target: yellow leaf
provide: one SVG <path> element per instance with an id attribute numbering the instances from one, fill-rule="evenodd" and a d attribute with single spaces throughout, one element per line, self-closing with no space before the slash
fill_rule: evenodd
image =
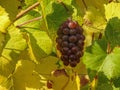
<path id="1" fill-rule="evenodd" d="M 10 23 L 10 18 L 9 20 L 8 14 L 5 10 L 5 9 L 0 6 L 0 31 L 4 33 L 6 32 L 6 29 Z"/>
<path id="2" fill-rule="evenodd" d="M 44 84 L 40 82 L 41 78 L 40 77 L 37 73 L 34 72 L 35 65 L 32 61 L 26 60 L 19 60 L 16 66 L 16 67 L 13 77 L 14 89 L 17 90 L 24 90 L 26 87 L 27 89 L 28 90 L 30 89 L 27 88 L 31 88 L 30 90 L 38 90 L 36 89 L 42 88 L 42 87 Z"/>
<path id="3" fill-rule="evenodd" d="M 105 11 L 106 19 L 108 20 L 114 17 L 116 17 L 120 18 L 119 7 L 120 9 L 120 3 L 111 2 L 110 4 L 104 5 L 105 7 Z"/>

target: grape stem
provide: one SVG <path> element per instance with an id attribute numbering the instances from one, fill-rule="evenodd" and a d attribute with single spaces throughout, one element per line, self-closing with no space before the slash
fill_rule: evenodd
<path id="1" fill-rule="evenodd" d="M 17 27 L 22 27 L 22 26 L 32 22 L 35 21 L 42 19 L 42 16 L 39 17 L 35 18 L 34 18 L 24 22 L 16 26 Z"/>
<path id="2" fill-rule="evenodd" d="M 17 15 L 14 21 L 15 21 L 21 17 L 34 8 L 38 6 L 39 6 L 39 4 L 41 3 L 37 2 L 36 3 L 28 7 L 28 8 L 21 12 L 17 14 Z"/>

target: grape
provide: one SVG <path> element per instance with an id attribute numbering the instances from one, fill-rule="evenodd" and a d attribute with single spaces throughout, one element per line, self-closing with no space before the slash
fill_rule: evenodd
<path id="1" fill-rule="evenodd" d="M 59 44 L 63 43 L 62 42 L 62 39 L 58 38 L 56 38 L 56 42 Z"/>
<path id="2" fill-rule="evenodd" d="M 78 26 L 76 27 L 77 33 L 82 34 L 83 32 L 83 30 L 81 26 Z"/>
<path id="3" fill-rule="evenodd" d="M 57 46 L 56 46 L 59 51 L 60 51 L 61 55 L 61 57 L 60 57 L 63 62 L 64 65 L 66 66 L 70 65 L 71 67 L 75 67 L 77 64 L 78 63 L 80 62 L 80 59 L 83 55 L 84 44 L 85 36 L 83 34 L 83 30 L 81 26 L 79 26 L 79 25 L 76 21 L 68 20 L 66 21 L 60 26 L 58 31 L 57 32 L 58 37 L 56 38 Z"/>
<path id="4" fill-rule="evenodd" d="M 76 55 L 79 59 L 82 55 L 83 57 L 83 52 L 82 51 L 78 51 L 76 54 Z"/>
<path id="5" fill-rule="evenodd" d="M 74 43 L 77 41 L 77 37 L 73 35 L 69 37 L 69 42 Z"/>
<path id="6" fill-rule="evenodd" d="M 73 43 L 69 43 L 69 48 L 71 48 L 75 46 L 77 46 Z"/>
<path id="7" fill-rule="evenodd" d="M 76 34 L 77 39 L 80 40 L 81 38 L 81 34 Z"/>
<path id="8" fill-rule="evenodd" d="M 63 61 L 63 63 L 66 67 L 67 66 L 69 65 L 69 61 L 65 60 L 67 61 Z"/>
<path id="9" fill-rule="evenodd" d="M 64 35 L 65 34 L 69 34 L 69 30 L 70 29 L 66 28 L 64 29 L 63 30 Z"/>
<path id="10" fill-rule="evenodd" d="M 78 47 L 72 47 L 71 51 L 74 53 L 76 53 L 78 51 Z"/>
<path id="11" fill-rule="evenodd" d="M 84 41 L 85 40 L 85 36 L 83 35 L 81 35 L 81 39 Z"/>
<path id="12" fill-rule="evenodd" d="M 83 40 L 79 40 L 78 42 L 78 46 L 81 47 L 85 44 L 84 43 Z"/>
<path id="13" fill-rule="evenodd" d="M 67 53 L 69 49 L 70 48 L 65 47 L 63 49 L 62 47 L 62 52 L 65 53 Z"/>
<path id="14" fill-rule="evenodd" d="M 72 51 L 70 49 L 67 54 L 68 56 L 72 54 Z"/>
<path id="15" fill-rule="evenodd" d="M 69 39 L 68 35 L 64 35 L 62 38 L 63 41 L 68 41 L 68 37 Z"/>
<path id="16" fill-rule="evenodd" d="M 68 47 L 69 43 L 67 41 L 63 41 L 65 42 L 62 42 L 62 47 Z"/>
<path id="17" fill-rule="evenodd" d="M 76 27 L 77 26 L 77 22 L 73 21 L 70 21 L 68 25 L 69 28 L 72 29 Z"/>
<path id="18" fill-rule="evenodd" d="M 72 54 L 72 55 L 69 56 L 69 60 L 71 61 L 76 60 L 76 56 Z"/>
<path id="19" fill-rule="evenodd" d="M 73 35 L 77 33 L 75 29 L 70 29 L 70 35 Z"/>
<path id="20" fill-rule="evenodd" d="M 71 67 L 75 67 L 77 64 L 77 62 L 75 61 L 71 61 L 70 64 Z"/>
<path id="21" fill-rule="evenodd" d="M 62 55 L 61 57 L 62 61 L 70 60 L 69 59 L 67 55 L 66 55 Z"/>

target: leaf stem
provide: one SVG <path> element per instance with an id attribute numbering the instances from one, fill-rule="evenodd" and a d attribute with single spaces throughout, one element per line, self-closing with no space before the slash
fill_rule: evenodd
<path id="1" fill-rule="evenodd" d="M 112 50 L 111 49 L 109 41 L 107 47 L 107 52 L 108 54 L 111 53 Z"/>
<path id="2" fill-rule="evenodd" d="M 69 10 L 63 2 L 60 2 L 63 7 L 64 7 L 66 11 L 70 11 Z"/>
<path id="3" fill-rule="evenodd" d="M 16 27 L 20 27 L 27 24 L 32 22 L 35 21 L 42 19 L 42 16 L 39 17 L 35 18 L 34 18 L 24 22 L 16 26 Z"/>
<path id="4" fill-rule="evenodd" d="M 31 10 L 36 7 L 40 5 L 39 4 L 41 3 L 37 2 L 36 3 L 32 5 L 23 11 L 19 13 L 18 14 L 15 19 L 14 21 L 18 19 L 24 15 Z"/>

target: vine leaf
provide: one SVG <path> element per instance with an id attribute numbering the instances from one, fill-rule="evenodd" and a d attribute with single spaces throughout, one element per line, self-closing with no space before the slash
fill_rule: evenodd
<path id="1" fill-rule="evenodd" d="M 46 32 L 42 31 L 37 31 L 33 32 L 31 35 L 31 33 L 27 34 L 24 34 L 24 37 L 27 37 L 24 39 L 26 39 L 29 49 L 29 54 L 31 58 L 31 60 L 35 61 L 36 63 L 40 61 L 40 59 L 45 57 L 49 55 L 52 51 L 52 42 L 50 38 L 48 36 Z"/>
<path id="2" fill-rule="evenodd" d="M 14 86 L 13 86 L 15 90 L 22 90 L 20 89 L 24 90 L 25 89 L 30 90 L 27 88 L 36 89 L 42 88 L 43 85 L 44 87 L 44 83 L 42 83 L 40 82 L 41 78 L 38 74 L 34 72 L 35 65 L 36 64 L 29 60 L 23 60 L 21 59 L 17 62 L 16 67 L 16 68 L 13 75 L 13 80 Z"/>
<path id="3" fill-rule="evenodd" d="M 28 6 L 29 6 L 35 3 L 36 2 L 38 1 L 36 0 L 25 0 L 25 4 Z"/>
<path id="4" fill-rule="evenodd" d="M 117 17 L 113 17 L 115 18 L 111 18 L 108 23 L 105 29 L 105 36 L 107 40 L 110 44 L 112 47 L 119 46 L 120 46 L 120 28 L 119 23 L 120 25 L 120 19 Z"/>
<path id="5" fill-rule="evenodd" d="M 10 23 L 10 21 L 8 15 L 8 14 L 3 7 L 0 6 L 0 21 L 1 19 L 0 24 L 0 31 L 4 33 L 6 32 L 6 29 Z"/>
<path id="6" fill-rule="evenodd" d="M 8 33 L 6 35 L 6 42 L 5 40 L 6 44 L 7 45 L 5 45 L 3 50 L 2 51 L 0 58 L 0 74 L 7 77 L 8 75 L 12 73 L 15 67 L 15 65 L 18 59 L 20 54 L 26 47 L 26 43 L 24 39 L 23 38 L 22 34 L 21 34 L 19 29 L 18 29 L 14 26 L 13 25 L 8 28 Z"/>
<path id="7" fill-rule="evenodd" d="M 66 20 L 71 14 L 68 13 L 69 11 L 66 10 L 64 6 L 65 5 L 63 5 L 59 2 L 54 2 L 51 0 L 47 0 L 49 1 L 43 1 L 39 2 L 41 3 L 41 6 L 43 14 L 44 19 L 46 26 L 47 31 L 51 38 L 54 39 L 56 34 L 56 31 L 62 22 Z M 72 8 L 70 6 L 66 5 L 67 6 L 70 8 L 70 12 L 73 10 L 71 10 Z"/>
<path id="8" fill-rule="evenodd" d="M 41 75 L 46 78 L 50 77 L 51 72 L 57 69 L 57 64 L 56 64 L 59 59 L 55 57 L 51 56 L 48 56 L 48 57 L 41 59 L 40 63 L 38 63 L 35 67 L 35 71 L 39 73 Z"/>
<path id="9" fill-rule="evenodd" d="M 40 28 L 40 26 L 43 21 L 38 21 L 40 20 L 36 21 L 26 24 L 21 27 L 20 28 L 21 32 L 23 32 L 23 36 L 27 43 L 29 50 L 29 54 L 31 58 L 31 60 L 32 60 L 37 63 L 41 60 L 40 59 L 45 57 L 49 55 L 50 54 L 51 54 L 53 48 L 53 44 L 51 39 L 50 38 L 44 30 L 45 29 Z M 31 11 L 26 15 L 15 22 L 15 25 L 18 25 L 24 22 L 25 21 L 32 19 L 36 17 L 39 17 L 40 15 L 39 13 L 33 10 Z"/>
<path id="10" fill-rule="evenodd" d="M 105 40 L 98 40 L 100 41 L 96 41 L 92 44 L 94 45 L 89 46 L 86 50 L 86 52 L 85 52 L 83 57 L 83 61 L 87 68 L 89 68 L 93 70 L 97 70 L 97 72 L 100 68 L 107 54 L 106 52 L 107 48 L 107 44 Z"/>
<path id="11" fill-rule="evenodd" d="M 120 48 L 117 47 L 112 50 L 114 51 L 109 54 L 106 53 L 107 47 L 107 43 L 104 39 L 100 39 L 102 40 L 95 41 L 92 46 L 88 47 L 86 51 L 84 56 L 84 60 L 83 61 L 88 69 L 94 70 L 98 72 L 100 72 L 100 71 L 104 73 L 107 77 L 108 78 L 110 79 L 119 77 L 120 73 L 119 68 L 120 70 L 119 66 L 120 62 L 119 60 L 120 56 L 119 52 L 120 54 Z"/>
<path id="12" fill-rule="evenodd" d="M 53 89 L 56 90 L 56 89 L 59 90 L 80 90 L 80 79 L 78 75 L 74 75 L 70 76 L 65 73 L 67 72 L 63 72 L 58 70 L 56 74 L 53 72 L 53 73 L 49 79 L 52 83 Z"/>
<path id="13" fill-rule="evenodd" d="M 18 12 L 19 12 L 18 7 L 19 5 L 20 7 L 20 3 L 19 0 L 10 0 L 12 1 L 6 0 L 7 1 L 0 0 L 0 4 L 3 8 L 4 7 L 5 10 L 9 15 L 10 20 L 14 20 Z M 2 17 L 2 19 L 3 19 L 3 18 Z M 6 19 L 7 19 L 7 18 L 6 17 Z"/>
<path id="14" fill-rule="evenodd" d="M 110 2 L 112 3 L 110 3 L 106 5 L 105 6 L 105 15 L 108 22 L 109 20 L 110 19 L 114 17 L 116 17 L 120 18 L 120 13 L 118 11 L 120 7 L 120 3 Z"/>
<path id="15" fill-rule="evenodd" d="M 120 48 L 116 48 L 118 47 L 114 48 L 113 52 L 110 54 L 106 56 L 108 57 L 106 57 L 102 66 L 102 70 L 106 76 L 110 79 L 119 77 L 120 75 L 120 66 L 119 68 L 120 63 L 119 58 L 120 60 L 120 54 L 119 54 L 120 52 Z"/>

